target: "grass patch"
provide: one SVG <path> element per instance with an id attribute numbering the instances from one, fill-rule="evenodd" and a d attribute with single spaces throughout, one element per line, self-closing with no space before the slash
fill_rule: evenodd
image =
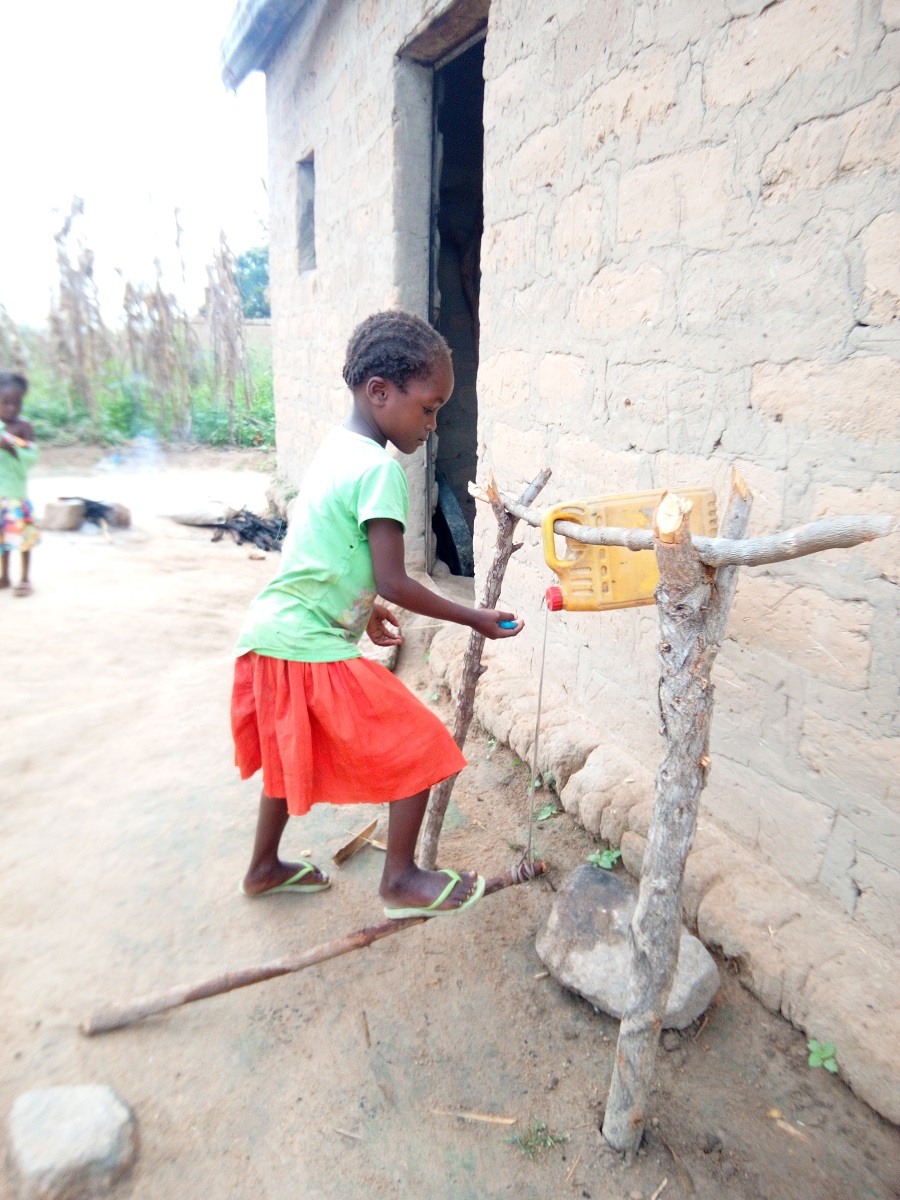
<path id="1" fill-rule="evenodd" d="M 569 1139 L 569 1134 L 565 1132 L 554 1132 L 542 1121 L 534 1119 L 529 1127 L 513 1134 L 508 1140 L 519 1148 L 529 1159 L 534 1159 L 538 1154 L 555 1146 L 567 1143 Z"/>

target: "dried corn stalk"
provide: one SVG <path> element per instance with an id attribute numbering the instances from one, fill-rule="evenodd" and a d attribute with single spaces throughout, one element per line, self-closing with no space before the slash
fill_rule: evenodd
<path id="1" fill-rule="evenodd" d="M 145 384 L 147 401 L 154 426 L 158 429 L 184 437 L 189 435 L 191 427 L 191 382 L 200 362 L 200 348 L 188 315 L 174 296 L 163 289 L 161 267 L 157 260 L 157 280 L 155 288 L 139 287 L 126 281 L 123 301 L 125 350 L 132 373 Z"/>
<path id="2" fill-rule="evenodd" d="M 237 384 L 242 383 L 245 402 L 249 408 L 251 401 L 251 383 L 247 366 L 242 298 L 234 276 L 235 261 L 223 231 L 212 263 L 207 268 L 208 283 L 206 297 L 207 320 L 213 357 L 213 392 L 216 397 L 222 396 L 227 403 L 229 416 L 229 440 L 234 441 L 234 419 Z"/>
<path id="3" fill-rule="evenodd" d="M 75 196 L 63 225 L 54 238 L 57 248 L 58 294 L 52 302 L 49 323 L 53 355 L 57 369 L 66 383 L 69 408 L 73 411 L 73 394 L 80 397 L 94 421 L 97 415 L 96 390 L 100 370 L 112 353 L 111 340 L 102 319 L 97 288 L 93 276 L 94 252 L 78 239 L 72 244 L 73 224 L 84 212 L 84 201 Z"/>

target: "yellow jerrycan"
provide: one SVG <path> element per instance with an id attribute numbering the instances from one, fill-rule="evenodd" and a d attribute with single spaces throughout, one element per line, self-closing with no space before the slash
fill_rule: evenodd
<path id="1" fill-rule="evenodd" d="M 599 611 L 653 604 L 658 578 L 656 555 L 652 550 L 634 552 L 624 548 L 582 544 L 567 538 L 565 557 L 558 557 L 554 521 L 565 520 L 590 528 L 612 527 L 650 529 L 653 514 L 665 491 L 660 490 L 579 500 L 556 506 L 547 511 L 542 520 L 543 544 L 547 564 L 558 576 L 559 584 L 546 589 L 548 610 Z M 718 527 L 715 494 L 712 488 L 667 488 L 691 500 L 690 529 L 694 535 L 715 536 Z"/>

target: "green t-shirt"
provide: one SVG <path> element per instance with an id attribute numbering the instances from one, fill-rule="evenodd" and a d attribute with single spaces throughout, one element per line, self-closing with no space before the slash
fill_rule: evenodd
<path id="1" fill-rule="evenodd" d="M 28 499 L 27 475 L 38 455 L 37 448 L 25 449 L 17 446 L 15 455 L 5 448 L 0 447 L 0 497 L 22 499 Z M 0 434 L 4 428 L 0 423 Z"/>
<path id="2" fill-rule="evenodd" d="M 239 655 L 252 651 L 265 656 L 301 662 L 333 662 L 359 657 L 358 643 L 368 623 L 376 593 L 372 563 L 365 523 L 374 518 L 396 519 L 405 529 L 408 513 L 408 492 L 405 474 L 400 464 L 375 442 L 341 427 L 328 434 L 306 473 L 283 545 L 281 566 L 276 576 L 253 601 L 236 647 Z"/>

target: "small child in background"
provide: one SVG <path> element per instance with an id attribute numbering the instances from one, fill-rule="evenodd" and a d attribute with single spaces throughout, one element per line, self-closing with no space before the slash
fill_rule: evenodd
<path id="1" fill-rule="evenodd" d="M 403 536 L 408 514 L 407 480 L 400 463 L 385 450 L 388 441 L 405 455 L 417 451 L 436 427 L 438 410 L 451 398 L 454 380 L 449 348 L 443 338 L 421 318 L 397 311 L 376 314 L 362 323 L 350 338 L 343 375 L 352 395 L 352 411 L 343 425 L 329 433 L 307 470 L 284 543 L 279 572 L 254 601 L 239 640 L 232 701 L 232 722 L 237 764 L 244 779 L 262 768 L 263 784 L 253 853 L 240 890 L 251 896 L 322 891 L 331 881 L 312 862 L 282 862 L 277 851 L 289 816 L 305 815 L 314 803 L 390 803 L 386 854 L 380 892 L 388 917 L 458 913 L 479 901 L 485 880 L 475 872 L 427 871 L 416 866 L 415 849 L 431 786 L 463 769 L 466 762 L 443 723 L 385 668 L 361 656 L 357 643 L 365 630 L 379 646 L 401 643 L 398 621 L 375 595 L 414 613 L 467 626 L 492 639 L 516 636 L 524 625 L 507 612 L 469 608 L 444 598 L 407 576 Z"/>
<path id="2" fill-rule="evenodd" d="M 33 591 L 29 578 L 30 553 L 39 540 L 39 533 L 33 517 L 33 510 L 28 498 L 27 475 L 37 456 L 31 423 L 21 417 L 22 406 L 29 384 L 23 374 L 0 372 L 0 482 L 0 589 L 10 588 L 10 559 L 13 551 L 19 550 L 21 558 L 21 577 L 14 589 L 14 596 L 27 598 Z"/>

